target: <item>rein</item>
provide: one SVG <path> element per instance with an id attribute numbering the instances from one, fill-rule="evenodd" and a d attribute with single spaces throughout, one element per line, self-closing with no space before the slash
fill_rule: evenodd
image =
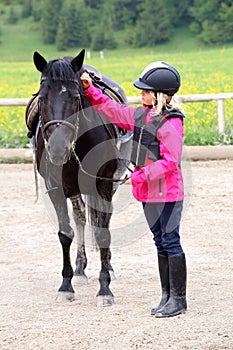
<path id="1" fill-rule="evenodd" d="M 91 178 L 96 179 L 103 181 L 112 182 L 119 182 L 120 184 L 120 185 L 125 183 L 127 181 L 128 177 L 127 173 L 123 179 L 121 179 L 109 178 L 95 175 L 88 173 L 83 167 L 80 160 L 77 155 L 74 149 L 72 152 L 72 153 L 79 166 L 80 170 L 86 175 Z M 132 171 L 130 168 L 129 170 L 132 172 Z"/>

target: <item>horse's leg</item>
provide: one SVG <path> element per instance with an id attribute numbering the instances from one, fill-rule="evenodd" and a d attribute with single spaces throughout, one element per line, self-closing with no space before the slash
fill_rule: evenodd
<path id="1" fill-rule="evenodd" d="M 58 295 L 57 296 L 56 301 L 60 302 L 73 301 L 74 299 L 74 290 L 71 282 L 73 275 L 73 271 L 70 260 L 70 247 L 74 236 L 74 232 L 70 225 L 70 221 L 68 213 L 67 200 L 63 192 L 60 187 L 58 189 L 52 190 L 49 193 L 50 198 L 55 208 L 58 220 L 59 229 L 58 234 L 60 242 L 62 246 L 63 258 L 63 267 L 62 272 L 63 280 L 61 285 L 58 291 Z"/>
<path id="2" fill-rule="evenodd" d="M 109 247 L 108 263 L 108 269 L 111 277 L 111 281 L 115 279 L 116 279 L 116 278 L 113 267 L 112 268 L 111 261 L 111 251 Z"/>
<path id="3" fill-rule="evenodd" d="M 110 247 L 110 233 L 108 228 L 97 228 L 95 235 L 96 241 L 100 249 L 101 269 L 99 276 L 100 288 L 97 294 L 97 306 L 109 306 L 113 304 L 114 302 L 114 297 L 112 292 L 111 291 L 109 286 L 111 281 L 111 278 L 109 270 L 110 265 L 109 264 L 111 255 L 109 245 Z"/>
<path id="4" fill-rule="evenodd" d="M 87 284 L 87 277 L 85 273 L 85 269 L 87 265 L 87 259 L 85 249 L 85 241 L 84 232 L 86 221 L 85 208 L 85 204 L 83 200 L 82 199 L 81 194 L 79 194 L 75 196 L 70 198 L 70 199 L 72 203 L 73 211 L 73 215 L 77 230 L 77 247 L 76 268 L 74 274 L 75 280 L 75 284 L 79 285 L 83 285 Z"/>
<path id="5" fill-rule="evenodd" d="M 97 306 L 111 306 L 114 302 L 114 296 L 109 287 L 111 280 L 110 272 L 108 271 L 112 269 L 110 262 L 111 256 L 110 246 L 111 238 L 109 229 L 109 225 L 112 214 L 112 202 L 108 200 L 105 200 L 99 197 L 94 205 L 96 209 L 92 211 L 91 215 L 95 222 L 95 238 L 100 251 L 101 266 L 101 270 L 99 276 L 100 288 L 97 294 Z M 106 192 L 106 186 L 105 189 Z"/>

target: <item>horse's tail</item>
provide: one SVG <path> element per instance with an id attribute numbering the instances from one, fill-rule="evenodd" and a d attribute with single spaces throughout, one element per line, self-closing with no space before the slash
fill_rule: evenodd
<path id="1" fill-rule="evenodd" d="M 97 249 L 102 246 L 106 247 L 110 247 L 110 240 L 109 225 L 112 214 L 113 209 L 111 201 L 104 200 L 100 195 L 98 196 L 86 195 L 86 201 L 88 221 L 89 226 L 90 230 L 93 247 Z"/>

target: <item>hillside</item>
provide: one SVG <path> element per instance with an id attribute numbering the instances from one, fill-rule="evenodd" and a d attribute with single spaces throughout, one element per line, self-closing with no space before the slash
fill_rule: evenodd
<path id="1" fill-rule="evenodd" d="M 31 61 L 32 53 L 36 50 L 46 54 L 47 57 L 51 58 L 58 57 L 62 57 L 66 55 L 75 55 L 81 48 L 78 47 L 67 52 L 58 51 L 54 45 L 45 45 L 42 40 L 41 28 L 39 24 L 31 21 L 30 19 L 22 19 L 13 25 L 6 24 L 2 25 L 0 40 L 0 61 L 13 61 L 17 62 L 22 61 Z M 122 37 L 126 34 L 122 32 L 117 33 L 118 49 L 113 51 L 107 49 L 106 52 L 112 52 L 114 56 L 122 53 L 135 51 L 143 53 L 160 53 L 187 52 L 206 49 L 200 44 L 187 28 L 178 28 L 173 34 L 170 42 L 158 45 L 155 47 L 151 47 L 136 49 L 126 47 L 122 42 Z M 92 55 L 98 56 L 100 52 L 92 52 Z M 90 48 L 84 47 L 88 50 Z"/>

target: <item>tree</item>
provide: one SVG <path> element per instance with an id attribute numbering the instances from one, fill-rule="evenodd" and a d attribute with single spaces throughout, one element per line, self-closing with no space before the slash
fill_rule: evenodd
<path id="1" fill-rule="evenodd" d="M 33 0 L 31 1 L 32 7 L 32 15 L 33 19 L 35 22 L 39 22 L 41 19 L 41 14 L 42 0 Z"/>
<path id="2" fill-rule="evenodd" d="M 60 11 L 62 3 L 62 0 L 42 0 L 41 7 L 41 19 L 43 38 L 45 44 L 54 44 L 56 39 L 58 25 L 59 23 L 59 19 Z"/>
<path id="3" fill-rule="evenodd" d="M 176 26 L 182 26 L 191 23 L 190 8 L 193 4 L 193 0 L 181 0 L 183 1 L 177 0 L 167 0 L 166 3 L 168 9 L 169 7 L 170 17 L 171 23 Z"/>
<path id="4" fill-rule="evenodd" d="M 170 14 L 167 10 L 167 0 L 145 0 L 142 5 L 142 10 L 137 21 L 135 30 L 133 38 L 133 45 L 137 47 L 152 45 L 163 42 L 168 40 L 170 36 L 172 28 Z"/>
<path id="5" fill-rule="evenodd" d="M 106 33 L 104 33 L 104 48 L 109 49 L 116 49 L 118 45 L 117 46 L 117 42 L 113 33 L 113 31 L 109 31 Z"/>
<path id="6" fill-rule="evenodd" d="M 71 0 L 71 8 L 70 6 L 71 16 L 69 26 L 72 34 L 69 38 L 69 46 L 72 47 L 79 46 L 83 47 L 90 46 L 90 38 L 87 14 L 86 10 L 85 1 L 83 0 Z"/>
<path id="7" fill-rule="evenodd" d="M 113 27 L 115 30 L 119 30 L 124 29 L 129 26 L 134 26 L 136 23 L 141 10 L 141 8 L 142 0 L 112 0 L 113 6 L 113 10 L 114 14 L 113 19 Z"/>
<path id="8" fill-rule="evenodd" d="M 115 16 L 116 12 L 114 6 L 114 0 L 111 2 L 109 1 L 105 1 L 102 11 L 102 24 L 103 38 L 104 48 L 113 49 L 117 47 L 117 43 L 115 37 L 114 24 Z"/>
<path id="9" fill-rule="evenodd" d="M 18 19 L 18 15 L 14 7 L 12 6 L 11 5 L 9 15 L 7 21 L 10 24 L 16 24 L 19 18 Z"/>
<path id="10" fill-rule="evenodd" d="M 201 0 L 194 0 L 193 6 L 190 9 L 190 13 L 193 17 L 193 21 L 190 26 L 191 30 L 198 35 L 199 39 L 205 43 L 210 44 L 222 44 L 228 42 L 233 42 L 233 24 L 232 20 L 233 12 L 233 5 L 231 0 L 227 0 L 223 1 L 219 0 L 207 0 L 204 2 Z"/>
<path id="11" fill-rule="evenodd" d="M 28 18 L 27 17 L 31 16 L 32 10 L 32 4 L 31 0 L 24 0 L 22 6 L 22 17 Z"/>
<path id="12" fill-rule="evenodd" d="M 99 1 L 93 0 L 85 0 L 86 6 L 90 7 L 91 8 L 97 9 L 101 9 L 105 0 L 97 0 Z"/>
<path id="13" fill-rule="evenodd" d="M 101 27 L 97 28 L 97 29 L 92 42 L 92 49 L 95 51 L 100 51 L 104 49 L 104 29 Z"/>
<path id="14" fill-rule="evenodd" d="M 224 38 L 224 42 L 233 42 L 233 20 L 232 22 L 233 14 L 233 5 L 232 1 L 229 1 L 228 4 L 225 2 L 221 3 L 220 11 L 219 14 L 221 31 L 222 35 Z"/>
<path id="15" fill-rule="evenodd" d="M 63 3 L 62 11 L 61 9 L 61 15 L 56 38 L 56 44 L 58 49 L 61 50 L 74 47 L 84 47 L 89 46 L 90 40 L 89 29 L 87 23 L 87 15 L 84 0 L 68 0 Z"/>

